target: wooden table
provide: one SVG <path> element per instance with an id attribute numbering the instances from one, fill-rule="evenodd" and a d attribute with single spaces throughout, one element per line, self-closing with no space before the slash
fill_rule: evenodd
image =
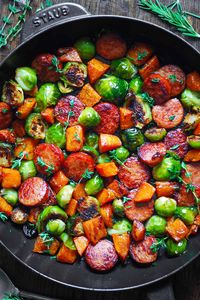
<path id="1" fill-rule="evenodd" d="M 95 293 L 82 291 L 69 288 L 65 288 L 54 283 L 49 284 L 49 281 L 32 272 L 25 269 L 23 265 L 13 259 L 14 258 L 0 248 L 0 265 L 8 274 L 12 279 L 16 286 L 20 288 L 64 299 L 85 300 L 95 299 L 114 300 L 123 300 L 128 299 L 141 300 L 145 299 L 145 295 L 144 290 L 128 291 L 113 293 Z M 73 2 L 81 4 L 92 14 L 113 14 L 131 16 L 141 19 L 147 20 L 167 28 L 174 30 L 154 16 L 137 8 L 136 0 L 75 0 L 68 2 Z M 200 300 L 200 259 L 197 259 L 191 264 L 172 278 L 174 288 L 176 297 L 177 300 Z M 200 11 L 200 0 L 180 0 L 184 8 L 189 11 L 199 13 Z M 0 0 L 0 17 L 4 16 L 7 12 L 7 0 Z M 190 43 L 200 50 L 200 40 L 194 40 L 187 38 Z M 33 8 L 33 12 L 43 2 L 40 0 L 34 0 L 32 4 Z M 9 53 L 10 49 L 0 50 L 0 60 Z M 193 20 L 195 27 L 200 30 L 199 21 L 197 20 Z M 16 40 L 12 42 L 11 49 L 13 49 L 19 42 L 17 38 Z M 60 3 L 65 1 L 54 0 L 53 3 Z M 167 5 L 170 1 L 163 0 Z"/>

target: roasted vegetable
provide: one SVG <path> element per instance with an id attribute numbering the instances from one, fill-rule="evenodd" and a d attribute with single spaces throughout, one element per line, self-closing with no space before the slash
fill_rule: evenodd
<path id="1" fill-rule="evenodd" d="M 51 219 L 47 222 L 46 227 L 47 232 L 48 232 L 52 235 L 58 236 L 61 235 L 64 231 L 66 226 L 64 221 L 59 219 Z"/>
<path id="2" fill-rule="evenodd" d="M 10 205 L 15 206 L 18 201 L 18 192 L 14 189 L 7 189 L 3 188 L 5 189 L 1 189 L 1 196 L 3 196 L 3 197 Z"/>
<path id="3" fill-rule="evenodd" d="M 52 83 L 46 83 L 42 85 L 41 86 L 36 96 L 37 108 L 40 111 L 44 110 L 48 107 L 57 103 L 58 99 L 61 95 L 61 94 L 56 84 Z"/>
<path id="4" fill-rule="evenodd" d="M 146 226 L 146 231 L 151 234 L 155 236 L 160 236 L 164 234 L 165 232 L 166 227 L 167 223 L 165 219 L 162 217 L 155 215 L 154 215 L 147 221 Z"/>
<path id="5" fill-rule="evenodd" d="M 37 113 L 31 113 L 26 120 L 25 127 L 26 132 L 27 134 L 35 139 L 43 139 L 45 138 L 45 134 L 46 128 L 45 124 L 42 119 L 41 114 Z"/>
<path id="6" fill-rule="evenodd" d="M 99 214 L 100 206 L 99 201 L 94 197 L 89 196 L 81 200 L 79 200 L 78 212 L 79 212 L 81 219 L 85 221 L 97 216 Z"/>
<path id="7" fill-rule="evenodd" d="M 97 163 L 100 164 L 106 163 L 111 161 L 111 160 L 110 156 L 105 153 L 104 153 L 100 155 L 99 156 L 97 160 Z"/>
<path id="8" fill-rule="evenodd" d="M 130 153 L 125 147 L 122 146 L 116 149 L 111 151 L 110 153 L 110 157 L 117 161 L 118 163 L 119 161 L 123 162 L 129 157 Z"/>
<path id="9" fill-rule="evenodd" d="M 70 185 L 66 185 L 60 189 L 61 190 L 57 193 L 56 198 L 59 205 L 60 206 L 63 208 L 66 208 L 67 205 L 70 201 L 72 197 L 72 194 L 74 190 L 74 186 L 73 188 L 72 185 L 68 184 Z"/>
<path id="10" fill-rule="evenodd" d="M 95 56 L 95 46 L 93 42 L 92 42 L 90 38 L 86 37 L 80 39 L 75 42 L 74 46 L 78 51 L 82 59 L 88 60 Z"/>
<path id="11" fill-rule="evenodd" d="M 3 86 L 2 95 L 2 101 L 5 102 L 13 107 L 13 108 L 18 107 L 23 103 L 24 99 L 24 94 L 22 89 L 19 84 L 12 80 L 5 82 Z"/>
<path id="12" fill-rule="evenodd" d="M 83 224 L 82 226 L 82 221 L 79 215 L 75 215 L 71 217 L 67 220 L 66 227 L 67 225 L 67 232 L 70 234 L 68 235 L 75 236 L 80 236 L 84 235 Z"/>
<path id="13" fill-rule="evenodd" d="M 92 132 L 88 132 L 86 135 L 86 145 L 87 145 L 96 149 L 98 148 L 98 145 L 99 137 L 96 133 Z"/>
<path id="14" fill-rule="evenodd" d="M 12 163 L 12 146 L 10 144 L 6 143 L 0 143 L 0 166 L 3 167 L 11 167 Z"/>
<path id="15" fill-rule="evenodd" d="M 81 113 L 78 119 L 78 121 L 82 126 L 89 127 L 93 127 L 99 124 L 101 120 L 100 116 L 99 115 L 96 111 L 96 110 L 91 107 L 86 107 Z"/>
<path id="16" fill-rule="evenodd" d="M 17 68 L 15 72 L 15 79 L 24 91 L 31 91 L 37 84 L 37 78 L 36 71 L 33 69 L 29 67 L 19 67 L 21 68 Z"/>
<path id="17" fill-rule="evenodd" d="M 181 164 L 179 159 L 172 156 L 166 156 L 162 161 L 162 162 L 157 165 L 153 168 L 153 173 L 152 171 L 153 177 L 154 179 L 160 181 L 164 180 L 165 181 L 169 180 L 173 180 L 177 178 L 180 174 L 181 170 Z"/>
<path id="18" fill-rule="evenodd" d="M 127 79 L 128 80 L 133 78 L 137 72 L 137 68 L 132 64 L 128 58 L 120 58 L 122 59 L 113 60 L 111 64 L 111 70 L 112 74 L 118 77 L 123 79 Z"/>
<path id="19" fill-rule="evenodd" d="M 175 213 L 176 209 L 176 201 L 174 199 L 166 197 L 162 196 L 164 197 L 159 197 L 155 202 L 155 209 L 158 215 L 165 217 L 167 217 L 171 216 Z"/>
<path id="20" fill-rule="evenodd" d="M 183 127 L 185 131 L 187 131 L 194 130 L 200 121 L 200 114 L 199 112 L 197 113 L 187 113 L 184 118 L 183 123 Z"/>
<path id="21" fill-rule="evenodd" d="M 25 211 L 20 208 L 16 208 L 12 211 L 11 218 L 12 222 L 16 223 L 17 224 L 22 224 L 26 223 L 28 219 L 28 215 Z"/>
<path id="22" fill-rule="evenodd" d="M 70 237 L 67 233 L 63 232 L 60 236 L 60 238 L 63 242 L 66 247 L 72 250 L 76 250 L 76 247 L 73 241 L 72 237 Z"/>
<path id="23" fill-rule="evenodd" d="M 195 216 L 192 210 L 188 207 L 180 206 L 182 207 L 177 207 L 175 213 L 175 215 L 183 221 L 186 225 L 190 225 L 193 224 L 195 217 Z"/>
<path id="24" fill-rule="evenodd" d="M 169 239 L 168 239 L 166 243 L 166 251 L 169 256 L 178 256 L 183 253 L 185 252 L 187 245 L 187 241 L 188 240 L 184 239 L 178 242 L 173 241 L 175 240 Z"/>
<path id="25" fill-rule="evenodd" d="M 181 95 L 181 101 L 184 106 L 189 109 L 192 109 L 196 111 L 200 111 L 200 92 L 190 91 L 192 90 L 186 89 L 185 89 L 183 93 Z"/>
<path id="26" fill-rule="evenodd" d="M 132 127 L 134 128 L 127 129 L 121 132 L 121 136 L 124 147 L 126 147 L 128 150 L 133 151 L 137 149 L 137 147 L 138 147 L 144 143 L 144 137 L 140 129 L 136 128 Z"/>
<path id="27" fill-rule="evenodd" d="M 129 84 L 129 90 L 133 92 L 134 94 L 138 94 L 141 93 L 143 84 L 143 82 L 140 76 L 137 76 L 131 80 Z"/>
<path id="28" fill-rule="evenodd" d="M 123 217 L 124 215 L 124 208 L 123 201 L 120 199 L 114 199 L 113 203 L 112 203 L 114 214 L 120 217 Z"/>
<path id="29" fill-rule="evenodd" d="M 166 129 L 165 128 L 161 128 L 153 127 L 148 129 L 147 129 L 144 134 L 146 138 L 152 142 L 155 142 L 163 140 L 167 133 Z"/>
<path id="30" fill-rule="evenodd" d="M 19 171 L 21 175 L 23 181 L 31 177 L 32 177 L 36 176 L 37 172 L 36 166 L 35 165 L 33 161 L 34 160 L 30 160 L 28 161 L 22 161 L 20 167 L 19 166 Z"/>
<path id="31" fill-rule="evenodd" d="M 195 149 L 200 149 L 200 136 L 192 135 L 187 137 L 187 141 L 190 146 Z"/>
<path id="32" fill-rule="evenodd" d="M 136 125 L 136 127 L 141 128 L 146 125 L 150 123 L 152 120 L 152 116 L 151 109 L 148 103 L 145 101 L 143 95 L 145 94 L 138 94 L 140 95 L 136 95 L 134 101 L 134 112 L 135 118 L 136 118 L 138 122 Z"/>
<path id="33" fill-rule="evenodd" d="M 122 234 L 127 232 L 131 232 L 132 228 L 132 224 L 126 219 L 121 219 L 121 220 L 116 222 L 112 227 L 113 228 L 108 228 L 107 231 L 109 235 L 118 234 Z"/>
<path id="34" fill-rule="evenodd" d="M 48 143 L 53 144 L 57 146 L 62 149 L 65 147 L 66 142 L 65 131 L 63 127 L 60 123 L 56 123 L 54 124 L 48 128 L 45 134 L 45 142 Z"/>
<path id="35" fill-rule="evenodd" d="M 87 181 L 85 186 L 85 190 L 88 195 L 95 195 L 100 191 L 102 190 L 104 186 L 103 181 L 103 179 L 98 175 L 94 175 L 92 178 Z"/>
<path id="36" fill-rule="evenodd" d="M 69 62 L 64 66 L 63 71 L 64 75 L 61 78 L 61 80 L 68 84 L 69 86 L 76 87 L 82 87 L 84 84 L 85 80 L 87 76 L 87 68 L 85 64 L 76 62 Z"/>

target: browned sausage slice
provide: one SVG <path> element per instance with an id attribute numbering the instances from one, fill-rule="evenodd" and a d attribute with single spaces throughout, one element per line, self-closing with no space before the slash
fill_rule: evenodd
<path id="1" fill-rule="evenodd" d="M 152 55 L 153 53 L 153 48 L 148 44 L 141 42 L 135 42 L 128 51 L 127 56 L 133 61 L 134 65 L 139 66 L 143 65 Z"/>
<path id="2" fill-rule="evenodd" d="M 9 127 L 10 124 L 12 120 L 12 110 L 10 106 L 6 103 L 2 102 L 0 102 L 0 129 L 4 129 L 8 127 Z"/>
<path id="3" fill-rule="evenodd" d="M 127 50 L 127 46 L 125 41 L 118 35 L 114 33 L 106 33 L 99 37 L 96 43 L 96 50 L 99 55 L 109 60 L 113 60 L 125 56 Z"/>
<path id="4" fill-rule="evenodd" d="M 130 253 L 134 261 L 138 262 L 136 263 L 147 264 L 156 261 L 157 257 L 157 252 L 153 253 L 150 247 L 151 247 L 154 242 L 155 244 L 157 240 L 156 239 L 154 236 L 146 236 L 144 240 L 138 243 L 132 243 L 130 247 Z"/>
<path id="5" fill-rule="evenodd" d="M 162 128 L 170 129 L 176 127 L 174 126 L 178 126 L 181 122 L 183 118 L 184 112 L 184 110 L 181 103 L 178 99 L 175 98 L 168 101 L 162 105 L 155 105 L 152 109 L 152 111 L 153 119 L 158 126 Z"/>
<path id="6" fill-rule="evenodd" d="M 19 197 L 19 202 L 25 206 L 38 206 L 44 203 L 47 199 L 49 195 L 49 189 L 47 184 L 42 178 L 38 177 L 33 177 L 29 178 L 22 183 L 19 189 L 18 195 Z"/>
<path id="7" fill-rule="evenodd" d="M 97 126 L 93 129 L 98 133 L 114 134 L 117 129 L 118 129 L 119 125 L 119 119 L 120 119 L 118 107 L 113 104 L 105 102 L 103 102 L 94 106 L 94 109 L 97 111 L 101 118 L 101 121 L 98 126 Z"/>
<path id="8" fill-rule="evenodd" d="M 186 135 L 181 128 L 177 128 L 179 129 L 169 131 L 166 136 L 164 140 L 167 150 L 169 150 L 175 152 L 180 158 L 184 158 L 188 150 L 187 137 Z"/>
<path id="9" fill-rule="evenodd" d="M 138 151 L 138 155 L 142 162 L 146 163 L 148 166 L 153 167 L 161 162 L 166 153 L 166 148 L 165 144 L 161 142 L 156 142 L 158 143 L 146 143 L 141 146 Z"/>
<path id="10" fill-rule="evenodd" d="M 133 156 L 129 158 L 128 158 L 124 164 L 125 165 L 120 166 L 118 176 L 120 180 L 127 188 L 131 189 L 139 187 L 139 186 L 142 182 L 147 181 L 150 179 L 150 173 L 148 167 L 143 164 L 143 163 L 139 161 L 137 157 Z"/>
<path id="11" fill-rule="evenodd" d="M 95 164 L 94 160 L 91 156 L 87 154 L 82 152 L 77 152 L 79 153 L 73 153 L 68 156 L 65 160 L 64 165 L 64 170 L 67 177 L 73 180 L 78 181 L 82 178 L 82 176 L 86 170 L 86 169 L 91 172 L 94 172 L 94 168 Z"/>
<path id="12" fill-rule="evenodd" d="M 117 262 L 118 258 L 116 251 L 112 242 L 107 240 L 101 240 L 95 245 L 94 246 L 90 244 L 87 249 L 85 255 L 85 260 L 86 262 L 90 267 L 96 271 L 107 271 L 113 268 Z"/>
<path id="13" fill-rule="evenodd" d="M 84 108 L 84 106 L 82 102 L 77 98 L 74 96 L 73 96 L 69 95 L 71 96 L 66 96 L 61 98 L 58 102 L 54 109 L 54 114 L 57 121 L 64 125 L 67 121 L 69 123 L 69 127 L 70 126 L 78 124 L 78 118 Z"/>

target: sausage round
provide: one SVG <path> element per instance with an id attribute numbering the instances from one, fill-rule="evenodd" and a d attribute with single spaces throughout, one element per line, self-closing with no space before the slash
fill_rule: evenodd
<path id="1" fill-rule="evenodd" d="M 62 97 L 58 102 L 54 109 L 54 114 L 57 121 L 64 125 L 67 122 L 69 122 L 69 126 L 72 126 L 78 124 L 78 118 L 84 108 L 84 106 L 82 102 L 77 98 L 74 96 L 69 95 L 69 96 Z"/>
<path id="2" fill-rule="evenodd" d="M 171 92 L 171 87 L 169 81 L 164 77 L 159 74 L 153 73 L 151 75 L 147 77 L 144 81 L 143 87 L 143 91 L 148 93 L 155 101 L 156 104 L 161 104 L 168 100 L 169 100 Z"/>
<path id="3" fill-rule="evenodd" d="M 33 61 L 32 64 L 32 68 L 34 68 L 36 70 L 39 80 L 43 82 L 55 82 L 59 80 L 60 76 L 60 74 L 54 70 L 52 63 L 52 60 L 55 56 L 51 54 L 47 53 L 46 53 L 38 55 Z M 61 68 L 62 65 L 60 64 L 57 66 Z"/>
<path id="4" fill-rule="evenodd" d="M 187 188 L 183 185 L 182 185 L 177 193 L 175 193 L 174 197 L 177 202 L 177 205 L 180 206 L 194 206 L 195 204 L 195 200 L 193 195 L 191 191 L 188 192 L 186 189 Z"/>
<path id="5" fill-rule="evenodd" d="M 150 173 L 148 167 L 143 164 L 143 163 L 139 161 L 137 157 L 133 156 L 129 158 L 128 158 L 124 164 L 125 165 L 120 166 L 118 174 L 118 176 L 120 180 L 127 188 L 131 189 L 138 188 L 141 183 L 150 179 Z"/>
<path id="6" fill-rule="evenodd" d="M 109 60 L 112 60 L 120 58 L 124 56 L 125 56 L 127 50 L 127 46 L 125 41 L 118 35 L 114 33 L 106 33 L 99 37 L 96 43 L 96 52 L 101 56 Z"/>
<path id="7" fill-rule="evenodd" d="M 27 179 L 21 184 L 21 185 L 18 192 L 19 200 L 19 202 L 25 206 L 38 206 L 44 203 L 47 199 L 49 195 L 49 189 L 47 184 L 42 178 L 38 177 L 32 177 Z"/>
<path id="8" fill-rule="evenodd" d="M 153 243 L 156 243 L 157 239 L 153 236 L 146 236 L 144 240 L 138 243 L 132 243 L 130 247 L 130 252 L 132 259 L 138 263 L 145 264 L 151 263 L 157 260 L 157 252 L 153 253 L 150 248 Z"/>
<path id="9" fill-rule="evenodd" d="M 187 76 L 186 84 L 188 89 L 195 91 L 196 91 L 200 92 L 200 73 L 196 72 L 198 71 L 194 71 L 190 73 Z"/>
<path id="10" fill-rule="evenodd" d="M 9 127 L 10 124 L 12 120 L 12 110 L 8 104 L 3 102 L 0 102 L 0 129 L 4 129 L 8 127 Z"/>
<path id="11" fill-rule="evenodd" d="M 39 172 L 45 175 L 50 175 L 57 172 L 61 167 L 64 161 L 64 156 L 62 150 L 54 144 L 43 143 L 36 146 L 34 153 L 34 162 L 38 171 Z"/>
<path id="12" fill-rule="evenodd" d="M 98 126 L 97 125 L 94 129 L 98 134 L 103 133 L 110 134 L 114 134 L 117 129 L 118 129 L 119 125 L 119 119 L 120 119 L 118 107 L 113 104 L 107 102 L 103 102 L 94 106 L 94 108 L 100 116 L 101 118 L 101 120 Z"/>
<path id="13" fill-rule="evenodd" d="M 160 142 L 154 143 L 149 143 L 149 142 L 144 144 L 139 148 L 138 155 L 142 162 L 146 163 L 148 166 L 153 167 L 161 162 L 166 153 L 166 147 L 164 143 Z"/>
<path id="14" fill-rule="evenodd" d="M 113 268 L 117 262 L 118 258 L 116 251 L 112 242 L 107 240 L 101 240 L 95 245 L 94 246 L 90 244 L 86 249 L 85 258 L 86 263 L 93 269 L 96 271 L 107 271 Z"/>
<path id="15" fill-rule="evenodd" d="M 181 103 L 178 99 L 174 98 L 175 99 L 171 99 L 162 105 L 155 105 L 152 109 L 152 114 L 154 122 L 160 127 L 162 128 L 169 129 L 173 128 L 181 123 L 182 120 L 184 115 L 184 111 L 183 107 Z"/>
<path id="16" fill-rule="evenodd" d="M 135 194 L 136 196 L 137 189 L 132 189 L 134 190 L 131 190 L 127 197 L 131 199 L 131 200 L 126 202 L 124 205 L 125 210 L 125 214 L 128 219 L 132 221 L 137 220 L 141 222 L 143 222 L 150 218 L 153 214 L 154 208 L 154 201 L 152 200 L 148 202 L 137 204 L 134 200 Z"/>
<path id="17" fill-rule="evenodd" d="M 183 180 L 187 183 L 192 183 L 196 188 L 196 192 L 198 197 L 200 197 L 199 188 L 200 190 L 200 163 L 189 163 L 185 165 L 187 166 L 186 167 L 187 171 L 190 175 L 188 178 L 187 175 L 186 177 L 184 169 L 182 172 L 182 176 Z"/>
<path id="18" fill-rule="evenodd" d="M 79 181 L 86 170 L 86 169 L 91 172 L 94 172 L 95 163 L 93 158 L 89 155 L 85 153 L 81 152 L 77 152 L 79 153 L 73 153 L 68 156 L 65 160 L 64 165 L 64 170 L 67 177 L 75 181 Z"/>
<path id="19" fill-rule="evenodd" d="M 169 150 L 175 152 L 180 158 L 184 158 L 188 150 L 187 137 L 186 135 L 181 128 L 177 128 L 179 129 L 169 131 L 166 136 L 164 140 L 167 150 Z"/>

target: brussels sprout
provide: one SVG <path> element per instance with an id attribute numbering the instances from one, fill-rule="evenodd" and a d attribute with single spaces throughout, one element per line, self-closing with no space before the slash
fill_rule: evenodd
<path id="1" fill-rule="evenodd" d="M 74 89 L 70 86 L 64 81 L 61 82 L 60 80 L 57 84 L 58 86 L 59 91 L 63 94 L 71 93 L 73 90 Z"/>
<path id="2" fill-rule="evenodd" d="M 112 227 L 107 229 L 108 235 L 118 234 L 122 234 L 127 232 L 131 232 L 132 230 L 132 224 L 126 219 L 121 219 L 121 220 L 116 222 Z"/>
<path id="3" fill-rule="evenodd" d="M 154 206 L 156 211 L 158 215 L 165 217 L 171 216 L 175 213 L 177 205 L 175 200 L 171 198 L 166 197 L 162 196 L 164 197 L 158 197 L 160 198 L 156 199 L 155 204 Z"/>
<path id="4" fill-rule="evenodd" d="M 76 250 L 76 247 L 73 241 L 72 237 L 70 237 L 67 233 L 63 232 L 60 236 L 60 238 L 66 247 L 72 250 Z"/>
<path id="5" fill-rule="evenodd" d="M 175 215 L 183 221 L 186 225 L 190 225 L 193 224 L 195 216 L 194 215 L 193 211 L 188 207 L 183 207 L 183 206 L 181 207 L 177 207 L 175 213 Z"/>
<path id="6" fill-rule="evenodd" d="M 17 201 L 18 203 L 18 193 L 15 189 L 9 188 L 5 188 L 1 190 L 1 194 L 4 199 L 11 205 L 13 206 L 16 205 Z"/>
<path id="7" fill-rule="evenodd" d="M 111 161 L 110 157 L 106 154 L 105 153 L 100 155 L 99 156 L 97 160 L 97 164 L 99 164 L 106 163 Z"/>
<path id="8" fill-rule="evenodd" d="M 187 141 L 190 146 L 195 149 L 200 149 L 200 136 L 192 135 L 187 137 Z"/>
<path id="9" fill-rule="evenodd" d="M 74 190 L 74 189 L 75 188 L 70 185 L 65 185 L 65 186 L 61 188 L 61 190 L 57 193 L 56 198 L 59 205 L 60 206 L 63 208 L 66 208 L 67 205 L 70 201 L 72 197 L 72 194 Z"/>
<path id="10" fill-rule="evenodd" d="M 27 134 L 35 139 L 43 139 L 45 138 L 45 134 L 46 128 L 45 123 L 44 123 L 40 114 L 41 113 L 31 113 L 26 120 L 25 125 L 25 129 Z"/>
<path id="11" fill-rule="evenodd" d="M 67 220 L 66 226 L 67 224 L 67 232 L 72 236 L 79 236 L 84 235 L 83 225 L 82 224 L 82 220 L 80 216 L 76 215 L 75 215 L 71 217 Z"/>
<path id="12" fill-rule="evenodd" d="M 198 210 L 196 206 L 191 206 L 189 207 L 188 207 L 193 213 L 195 217 L 198 215 Z"/>
<path id="13" fill-rule="evenodd" d="M 169 239 L 168 239 L 166 243 L 166 251 L 169 256 L 177 256 L 185 252 L 187 245 L 187 241 L 188 240 L 184 239 L 178 242 L 173 241 L 175 240 Z"/>
<path id="14" fill-rule="evenodd" d="M 137 147 L 138 147 L 144 143 L 144 137 L 140 129 L 134 127 L 129 129 L 124 130 L 121 132 L 121 136 L 123 144 L 128 150 L 133 151 L 137 149 Z"/>
<path id="15" fill-rule="evenodd" d="M 81 113 L 78 119 L 78 121 L 82 126 L 89 127 L 93 127 L 99 124 L 101 120 L 101 118 L 99 114 L 98 114 L 94 108 L 90 107 L 86 107 Z"/>
<path id="16" fill-rule="evenodd" d="M 148 220 L 145 227 L 146 227 L 146 231 L 154 235 L 155 236 L 159 236 L 165 233 L 167 223 L 165 219 L 162 217 L 155 215 Z"/>
<path id="17" fill-rule="evenodd" d="M 87 37 L 84 37 L 80 39 L 74 44 L 74 46 L 78 51 L 82 59 L 88 60 L 95 56 L 95 46 L 91 39 Z"/>
<path id="18" fill-rule="evenodd" d="M 20 208 L 16 208 L 12 211 L 11 215 L 11 219 L 13 223 L 21 225 L 22 224 L 26 223 L 28 219 L 28 215 L 25 211 Z"/>
<path id="19" fill-rule="evenodd" d="M 152 172 L 153 176 L 154 179 L 160 181 L 174 180 L 175 179 L 180 175 L 181 169 L 181 165 L 180 160 L 176 159 L 175 157 L 171 156 L 170 157 L 166 156 L 159 164 L 154 167 Z"/>
<path id="20" fill-rule="evenodd" d="M 189 131 L 195 129 L 195 128 L 198 124 L 200 120 L 200 113 L 187 113 L 184 118 L 183 123 L 183 127 L 185 131 Z"/>
<path id="21" fill-rule="evenodd" d="M 3 167 L 11 167 L 12 165 L 12 160 L 13 156 L 12 147 L 10 144 L 4 143 L 0 143 L 0 166 Z"/>
<path id="22" fill-rule="evenodd" d="M 121 160 L 119 161 L 123 162 L 129 157 L 130 153 L 125 147 L 122 146 L 118 148 L 117 149 L 111 151 L 110 153 L 112 154 L 112 151 L 114 151 L 114 152 L 116 159 L 117 160 Z"/>
<path id="23" fill-rule="evenodd" d="M 85 190 L 88 195 L 95 195 L 100 191 L 102 190 L 104 186 L 103 181 L 103 180 L 100 176 L 96 174 L 92 178 L 87 181 L 85 186 Z"/>
<path id="24" fill-rule="evenodd" d="M 46 83 L 40 86 L 39 90 L 36 95 L 37 109 L 41 110 L 40 111 L 44 110 L 48 107 L 54 105 L 56 105 L 57 102 L 59 97 L 61 96 L 61 94 L 56 84 L 52 83 Z"/>
<path id="25" fill-rule="evenodd" d="M 123 79 L 127 79 L 128 80 L 133 78 L 137 72 L 137 68 L 132 64 L 128 58 L 120 58 L 122 59 L 117 59 L 112 61 L 111 66 L 111 71 L 113 74 L 114 75 Z"/>
<path id="26" fill-rule="evenodd" d="M 134 94 L 138 94 L 141 93 L 143 84 L 143 82 L 140 76 L 137 76 L 131 80 L 129 84 L 129 91 L 130 89 L 133 93 L 134 91 Z"/>
<path id="27" fill-rule="evenodd" d="M 144 134 L 146 138 L 152 142 L 155 142 L 163 140 L 167 133 L 166 129 L 165 128 L 161 128 L 153 127 L 148 129 L 147 129 Z"/>
<path id="28" fill-rule="evenodd" d="M 62 149 L 65 147 L 66 143 L 65 131 L 63 127 L 60 123 L 56 123 L 49 127 L 46 132 L 45 142 L 48 143 L 53 144 L 57 146 Z"/>
<path id="29" fill-rule="evenodd" d="M 18 107 L 23 104 L 24 98 L 24 94 L 22 89 L 19 84 L 12 80 L 5 82 L 3 86 L 2 95 L 2 101 L 5 102 L 13 107 L 13 108 Z"/>
<path id="30" fill-rule="evenodd" d="M 189 109 L 192 109 L 196 111 L 200 111 L 200 92 L 192 91 L 188 89 L 185 89 L 183 93 L 181 95 L 181 101 L 183 105 L 184 106 Z"/>
<path id="31" fill-rule="evenodd" d="M 66 227 L 65 222 L 64 224 L 63 220 L 57 219 L 51 219 L 51 221 L 50 219 L 46 225 L 46 230 L 52 235 L 58 236 L 62 234 L 64 231 Z"/>
<path id="32" fill-rule="evenodd" d="M 87 153 L 91 155 L 92 155 L 96 160 L 99 155 L 99 152 L 94 148 L 87 145 L 84 145 L 82 149 L 80 150 Z"/>
<path id="33" fill-rule="evenodd" d="M 148 124 L 152 121 L 152 116 L 151 109 L 148 103 L 145 101 L 144 100 L 142 95 L 145 95 L 143 94 L 139 94 L 141 95 L 136 95 L 134 101 L 134 113 L 136 118 L 138 122 L 138 123 L 136 126 L 136 127 L 141 128 Z"/>
<path id="34" fill-rule="evenodd" d="M 95 88 L 97 91 L 104 99 L 109 101 L 120 100 L 124 99 L 128 90 L 128 83 L 124 80 L 114 76 L 110 75 L 105 75 L 103 78 L 99 79 L 95 85 Z"/>
<path id="35" fill-rule="evenodd" d="M 61 77 L 61 79 L 69 85 L 73 87 L 82 87 L 87 76 L 87 67 L 85 64 L 76 62 L 67 62 L 63 69 L 64 76 Z"/>
<path id="36" fill-rule="evenodd" d="M 96 133 L 92 132 L 90 132 L 86 134 L 86 145 L 87 145 L 96 149 L 98 148 L 98 145 L 99 137 Z"/>
<path id="37" fill-rule="evenodd" d="M 20 167 L 19 166 L 19 171 L 21 175 L 23 180 L 25 180 L 31 177 L 33 177 L 37 174 L 37 170 L 35 165 L 33 161 L 31 160 L 29 161 L 22 161 Z"/>
<path id="38" fill-rule="evenodd" d="M 124 215 L 124 208 L 123 201 L 120 199 L 115 199 L 112 204 L 114 212 L 114 214 L 120 217 L 123 217 Z"/>
<path id="39" fill-rule="evenodd" d="M 17 68 L 15 74 L 15 79 L 24 91 L 29 91 L 33 89 L 36 86 L 37 82 L 37 78 L 36 71 L 33 69 L 29 67 L 19 67 L 21 68 Z"/>
<path id="40" fill-rule="evenodd" d="M 89 196 L 79 201 L 78 211 L 82 220 L 88 220 L 98 215 L 99 214 L 100 206 L 99 201 L 94 197 Z"/>

